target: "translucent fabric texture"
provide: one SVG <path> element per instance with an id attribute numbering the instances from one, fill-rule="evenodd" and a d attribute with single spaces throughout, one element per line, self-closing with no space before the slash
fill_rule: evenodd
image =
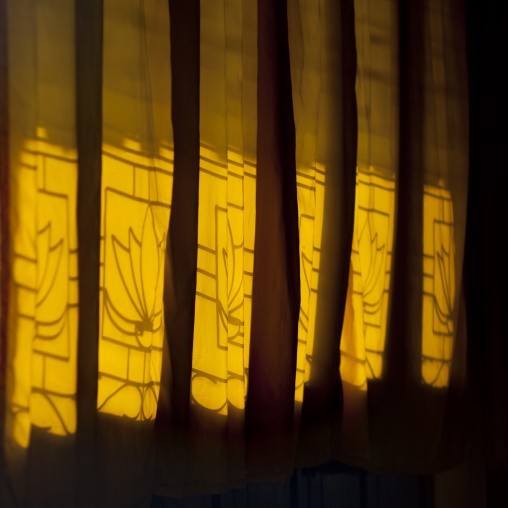
<path id="1" fill-rule="evenodd" d="M 1 506 L 150 506 L 152 496 L 216 494 L 248 483 L 286 481 L 296 467 L 320 465 L 333 459 L 374 471 L 434 474 L 464 461 L 468 452 L 468 374 L 465 293 L 463 278 L 468 187 L 469 114 L 465 8 L 459 0 L 399 2 L 391 0 L 1 0 L 1 261 L 2 297 L 0 367 Z"/>

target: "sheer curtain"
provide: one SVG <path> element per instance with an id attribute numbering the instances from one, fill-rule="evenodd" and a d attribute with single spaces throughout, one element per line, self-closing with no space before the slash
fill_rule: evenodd
<path id="1" fill-rule="evenodd" d="M 399 2 L 392 0 L 186 0 L 1 0 L 1 101 L 0 105 L 2 245 L 1 381 L 2 506 L 149 506 L 153 496 L 216 494 L 251 483 L 288 481 L 295 469 L 337 461 L 376 472 L 434 474 L 464 462 L 470 451 L 472 407 L 468 383 L 479 371 L 467 358 L 465 287 L 463 283 L 470 142 L 465 5 L 459 0 Z"/>

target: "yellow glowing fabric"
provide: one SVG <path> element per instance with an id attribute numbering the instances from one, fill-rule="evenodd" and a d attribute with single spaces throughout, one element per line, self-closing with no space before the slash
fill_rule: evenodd
<path id="1" fill-rule="evenodd" d="M 75 393 L 76 389 L 76 343 L 78 316 L 77 237 L 73 211 L 76 207 L 76 152 L 71 150 L 67 151 L 46 141 L 44 129 L 38 129 L 39 138 L 26 143 L 26 148 L 22 153 L 22 161 L 16 170 L 19 208 L 18 225 L 14 238 L 13 280 L 17 306 L 16 312 L 15 337 L 16 350 L 13 360 L 15 379 L 11 396 L 14 439 L 22 446 L 28 446 L 30 424 L 46 429 L 55 434 L 63 435 L 75 432 L 76 422 Z"/>
<path id="2" fill-rule="evenodd" d="M 467 187 L 467 149 L 457 150 L 457 141 L 465 125 L 457 126 L 452 111 L 459 106 L 457 102 L 459 83 L 455 83 L 456 77 L 448 54 L 454 46 L 448 32 L 453 33 L 443 21 L 443 10 L 447 8 L 441 5 L 439 9 L 429 9 L 427 16 L 427 35 L 425 39 L 426 53 L 430 55 L 426 76 L 425 98 L 432 114 L 424 126 L 425 155 L 426 169 L 431 178 L 424 187 L 423 198 L 423 287 L 422 320 L 422 383 L 441 389 L 448 385 L 454 342 L 457 332 L 457 308 L 456 299 L 460 293 L 461 277 L 456 277 L 456 273 L 460 274 L 463 256 L 463 232 L 466 210 L 462 198 Z M 461 233 L 456 237 L 455 220 Z M 449 90 L 457 90 L 450 94 Z"/>
<path id="3" fill-rule="evenodd" d="M 255 205 L 255 124 L 248 123 L 256 116 L 255 91 L 252 52 L 252 36 L 243 20 L 246 13 L 253 14 L 252 8 L 240 0 L 201 1 L 200 110 L 200 157 L 197 270 L 191 389 L 191 403 L 227 415 L 229 405 L 242 411 L 245 406 L 251 314 L 252 284 L 254 259 Z"/>
<path id="4" fill-rule="evenodd" d="M 171 87 L 169 33 L 169 15 L 167 3 L 153 0 L 145 2 L 108 0 L 105 4 L 104 18 L 103 123 L 103 147 L 102 168 L 100 306 L 98 405 L 100 411 L 140 420 L 155 419 L 160 383 L 164 330 L 162 301 L 166 242 L 170 214 L 173 162 L 170 91 Z"/>
<path id="5" fill-rule="evenodd" d="M 356 88 L 358 104 L 358 165 L 354 230 L 350 278 L 341 344 L 341 377 L 346 382 L 366 390 L 368 378 L 381 378 L 383 370 L 383 359 L 389 301 L 390 273 L 397 268 L 392 265 L 391 255 L 393 244 L 397 170 L 397 131 L 398 95 L 396 10 L 392 1 L 355 0 L 355 6 L 358 71 Z M 456 287 L 455 268 L 456 258 L 453 227 L 453 204 L 450 191 L 441 180 L 438 185 L 425 185 L 423 190 L 423 249 L 422 342 L 422 382 L 435 387 L 447 386 L 452 353 L 453 337 L 454 303 Z M 427 12 L 431 37 L 425 42 L 432 54 L 431 74 L 426 97 L 435 109 L 434 114 L 441 115 L 443 122 L 426 122 L 426 177 L 437 172 L 446 174 L 454 169 L 448 167 L 448 134 L 445 113 L 446 109 L 444 55 L 444 39 L 442 21 L 437 11 Z"/>
<path id="6" fill-rule="evenodd" d="M 301 168 L 297 172 L 297 193 L 299 208 L 300 264 L 300 280 L 301 302 L 298 329 L 297 366 L 295 384 L 295 402 L 303 402 L 304 383 L 309 381 L 311 373 L 311 362 L 315 336 L 315 323 L 319 276 L 319 268 L 322 228 L 323 228 L 323 210 L 326 187 L 325 182 L 325 166 L 316 162 L 315 167 L 308 170 Z"/>
<path id="7" fill-rule="evenodd" d="M 389 301 L 396 195 L 396 176 L 398 168 L 398 124 L 397 14 L 394 2 L 388 1 L 355 0 L 355 24 L 358 64 L 356 87 L 358 114 L 358 132 L 357 179 L 355 205 L 355 215 L 349 284 L 341 343 L 341 376 L 344 381 L 363 390 L 367 388 L 367 378 L 381 378 Z"/>
<path id="8" fill-rule="evenodd" d="M 393 240 L 395 187 L 395 182 L 371 173 L 359 172 L 357 178 L 355 213 L 355 222 L 351 260 L 349 287 L 341 343 L 341 375 L 344 380 L 355 386 L 366 389 L 366 378 L 377 378 L 381 377 L 389 298 L 390 276 Z"/>
<path id="9" fill-rule="evenodd" d="M 423 300 L 422 323 L 422 375 L 424 383 L 437 387 L 447 386 L 452 355 L 454 332 L 453 322 L 454 316 L 456 278 L 455 271 L 455 247 L 453 225 L 453 204 L 450 192 L 444 187 L 425 186 L 425 190 L 423 202 L 424 209 L 423 240 Z"/>
<path id="10" fill-rule="evenodd" d="M 319 1 L 288 2 L 289 37 L 291 42 L 291 74 L 293 89 L 293 104 L 295 124 L 296 158 L 296 177 L 298 208 L 301 306 L 299 315 L 297 357 L 295 388 L 295 401 L 300 404 L 303 400 L 304 382 L 310 378 L 310 365 L 308 361 L 312 353 L 314 334 L 314 320 L 319 267 L 319 254 L 324 196 L 325 167 L 316 163 L 318 131 L 318 113 L 321 83 L 320 55 L 321 51 L 321 23 Z"/>
<path id="11" fill-rule="evenodd" d="M 24 63 L 10 68 L 10 147 L 13 245 L 10 324 L 7 434 L 20 447 L 28 447 L 32 425 L 57 435 L 73 434 L 76 429 L 76 383 L 79 275 L 76 215 L 77 159 L 75 135 L 74 16 L 72 2 L 57 1 L 36 3 L 28 17 L 15 1 L 9 1 L 9 48 L 11 61 Z M 99 366 L 97 410 L 140 421 L 156 418 L 164 340 L 163 295 L 165 253 L 173 187 L 173 147 L 168 3 L 155 0 L 105 0 L 104 9 L 103 131 L 101 206 Z M 200 106 L 200 160 L 196 296 L 190 404 L 226 415 L 233 409 L 243 412 L 247 394 L 256 218 L 257 46 L 256 5 L 248 0 L 201 1 Z M 350 385 L 366 391 L 369 379 L 382 378 L 390 292 L 398 163 L 396 14 L 391 1 L 355 0 L 358 59 L 358 157 L 355 214 L 349 282 L 341 343 L 341 378 Z M 305 383 L 310 380 L 315 337 L 315 325 L 327 179 L 332 168 L 319 161 L 320 143 L 325 144 L 318 112 L 327 104 L 320 4 L 309 0 L 288 3 L 296 146 L 296 184 L 298 205 L 301 308 L 299 313 L 295 398 L 297 409 L 303 401 Z M 456 259 L 452 194 L 443 179 L 423 188 L 422 382 L 433 387 L 447 387 L 453 350 L 456 289 Z M 447 165 L 443 151 L 436 150 L 437 167 Z M 440 77 L 444 72 L 442 65 L 434 70 Z M 443 96 L 436 99 L 444 110 Z M 26 29 L 34 23 L 39 30 Z"/>
<path id="12" fill-rule="evenodd" d="M 74 433 L 76 428 L 76 359 L 78 312 L 77 232 L 76 226 L 77 158 L 75 142 L 74 49 L 73 2 L 60 1 L 39 3 L 27 11 L 17 2 L 9 2 L 9 60 L 14 63 L 9 70 L 10 104 L 10 121 L 9 128 L 12 214 L 11 221 L 13 251 L 10 320 L 9 352 L 8 407 L 6 418 L 7 435 L 18 445 L 25 447 L 29 445 L 31 425 L 42 428 L 54 434 L 63 435 Z"/>

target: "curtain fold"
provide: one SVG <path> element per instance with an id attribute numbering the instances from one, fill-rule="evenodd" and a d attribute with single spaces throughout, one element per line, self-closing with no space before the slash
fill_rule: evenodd
<path id="1" fill-rule="evenodd" d="M 288 12 L 290 27 L 289 37 L 296 139 L 296 173 L 298 200 L 301 299 L 298 334 L 298 351 L 295 402 L 297 462 L 304 464 L 321 462 L 330 458 L 334 444 L 338 445 L 342 395 L 339 366 L 340 333 L 346 296 L 353 226 L 355 169 L 357 136 L 356 129 L 356 101 L 354 91 L 356 60 L 353 24 L 353 2 L 290 2 Z"/>
<path id="2" fill-rule="evenodd" d="M 417 461 L 419 471 L 459 461 L 464 452 L 462 418 L 466 390 L 464 305 L 461 284 L 467 186 L 467 85 L 464 53 L 456 49 L 464 46 L 463 7 L 458 3 L 414 3 L 404 5 L 357 2 L 356 23 L 359 69 L 357 83 L 359 122 L 355 232 L 353 239 L 351 305 L 344 321 L 341 372 L 344 383 L 344 437 L 343 453 L 354 463 L 382 469 L 412 470 Z M 355 423 L 359 420 L 365 424 L 359 429 Z"/>
<path id="3" fill-rule="evenodd" d="M 103 19 L 103 2 L 75 2 L 75 30 L 76 72 L 76 129 L 78 157 L 77 221 L 78 231 L 78 245 L 89 245 L 86 253 L 80 252 L 78 259 L 79 293 L 80 310 L 78 329 L 78 347 L 77 382 L 76 485 L 88 504 L 94 503 L 97 497 L 96 456 L 96 419 L 99 336 L 100 213 L 101 207 L 101 178 L 102 166 L 101 153 L 102 133 Z M 94 478 L 90 485 L 85 478 Z M 92 217 L 89 210 L 97 210 Z"/>
<path id="4" fill-rule="evenodd" d="M 481 95 L 473 73 L 478 62 L 465 45 L 479 38 L 461 0 L 398 2 L 394 0 L 190 0 L 0 0 L 1 323 L 0 366 L 2 501 L 7 506 L 150 506 L 152 496 L 216 494 L 251 483 L 288 481 L 295 468 L 339 461 L 371 471 L 436 474 L 476 456 L 497 465 L 506 463 L 504 423 L 493 424 L 503 398 L 495 392 L 502 379 L 501 325 L 489 326 L 488 353 L 482 352 L 483 323 L 475 315 L 481 283 L 473 266 L 486 260 L 487 240 L 480 245 L 484 256 L 475 256 L 473 215 L 489 218 L 469 201 L 485 196 L 478 189 L 480 146 L 493 146 L 469 124 L 469 103 Z M 499 447 L 485 438 L 473 425 L 492 429 Z M 490 415 L 472 417 L 483 401 Z M 484 379 L 491 358 L 495 370 L 490 382 Z"/>
<path id="5" fill-rule="evenodd" d="M 175 2 L 169 1 L 172 81 L 171 92 L 171 116 L 175 146 L 172 212 L 168 236 L 169 242 L 166 253 L 164 288 L 164 319 L 167 339 L 164 344 L 160 398 L 156 420 L 157 440 L 157 466 L 154 484 L 161 494 L 182 493 L 187 461 L 187 430 L 189 418 L 190 383 L 192 364 L 192 349 L 196 276 L 199 181 L 199 29 L 199 2 Z"/>
<path id="6" fill-rule="evenodd" d="M 286 2 L 259 1 L 258 7 L 258 115 L 256 199 L 256 234 L 255 239 L 252 320 L 249 368 L 249 383 L 246 407 L 247 466 L 251 475 L 287 476 L 292 461 L 294 405 L 298 310 L 300 305 L 298 258 L 298 233 L 296 188 L 294 184 L 295 143 L 288 40 L 287 7 Z M 274 300 L 265 298 L 268 293 L 272 294 Z"/>

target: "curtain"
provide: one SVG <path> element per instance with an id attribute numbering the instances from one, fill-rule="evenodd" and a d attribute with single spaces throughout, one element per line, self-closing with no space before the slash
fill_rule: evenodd
<path id="1" fill-rule="evenodd" d="M 1 506 L 148 506 L 169 497 L 221 493 L 250 484 L 288 481 L 296 468 L 318 466 L 333 460 L 373 472 L 437 475 L 437 491 L 465 484 L 485 467 L 506 467 L 506 348 L 490 256 L 501 229 L 500 196 L 482 209 L 482 199 L 497 196 L 481 175 L 480 166 L 495 167 L 497 146 L 487 134 L 504 125 L 501 106 L 492 125 L 485 111 L 495 109 L 482 78 L 489 72 L 480 51 L 484 26 L 494 26 L 492 40 L 502 39 L 501 23 L 486 9 L 482 17 L 461 0 L 201 0 L 4 0 L 0 2 L 1 295 L 0 394 Z M 501 74 L 493 87 L 501 97 L 506 75 Z"/>

